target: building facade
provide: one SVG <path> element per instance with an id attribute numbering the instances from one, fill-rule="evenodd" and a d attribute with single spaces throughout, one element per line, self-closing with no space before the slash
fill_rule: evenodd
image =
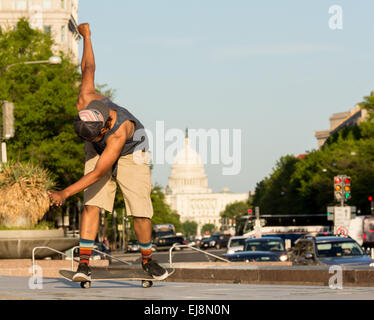
<path id="1" fill-rule="evenodd" d="M 11 28 L 23 17 L 27 18 L 32 27 L 50 33 L 56 44 L 53 49 L 56 54 L 61 50 L 67 54 L 71 55 L 72 62 L 78 64 L 79 60 L 79 37 L 72 26 L 77 24 L 78 18 L 78 10 L 79 0 L 0 0 L 0 25 L 3 30 Z"/>
<path id="2" fill-rule="evenodd" d="M 330 130 L 316 131 L 315 136 L 318 142 L 318 148 L 322 147 L 330 136 L 342 129 L 346 127 L 353 126 L 361 122 L 366 120 L 368 116 L 367 110 L 363 109 L 357 104 L 356 107 L 347 112 L 333 114 L 330 119 Z"/>
<path id="3" fill-rule="evenodd" d="M 204 166 L 201 161 L 199 154 L 190 147 L 188 136 L 185 140 L 185 145 L 183 149 L 179 151 L 175 159 L 169 179 L 169 185 L 165 188 L 166 200 L 173 210 L 177 211 L 180 216 L 182 223 L 188 221 L 195 221 L 198 225 L 198 235 L 200 235 L 203 225 L 208 224 L 214 224 L 219 229 L 222 225 L 220 213 L 225 210 L 226 206 L 235 202 L 248 200 L 249 193 L 238 194 L 232 193 L 226 188 L 220 193 L 214 193 L 208 187 L 208 178 L 205 172 Z"/>

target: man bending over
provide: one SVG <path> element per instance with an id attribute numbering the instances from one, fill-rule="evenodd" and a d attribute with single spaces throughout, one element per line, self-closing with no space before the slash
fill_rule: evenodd
<path id="1" fill-rule="evenodd" d="M 50 193 L 51 204 L 61 206 L 66 199 L 84 190 L 84 202 L 85 206 L 82 218 L 80 232 L 80 264 L 72 281 L 81 282 L 91 280 L 91 272 L 89 266 L 89 260 L 98 230 L 100 208 L 112 212 L 114 203 L 117 181 L 124 196 L 127 214 L 134 218 L 134 227 L 142 256 L 142 268 L 157 280 L 164 280 L 168 275 L 167 271 L 162 267 L 152 260 L 152 223 L 153 209 L 150 196 L 151 190 L 151 176 L 149 164 L 148 141 L 142 123 L 127 110 L 115 104 L 108 98 L 96 93 L 94 81 L 95 69 L 95 61 L 91 39 L 90 25 L 85 23 L 78 26 L 78 30 L 84 39 L 84 47 L 81 65 L 82 75 L 82 83 L 77 104 L 79 114 L 74 123 L 76 133 L 86 141 L 85 148 L 86 159 L 84 177 L 62 191 Z"/>

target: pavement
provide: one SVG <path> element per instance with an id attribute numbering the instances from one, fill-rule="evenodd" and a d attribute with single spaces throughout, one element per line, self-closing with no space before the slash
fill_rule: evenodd
<path id="1" fill-rule="evenodd" d="M 61 278 L 44 278 L 36 287 L 28 277 L 10 277 L 2 276 L 0 280 L 0 300 L 143 300 L 213 300 L 217 301 L 240 300 L 374 300 L 374 288 L 362 287 L 349 287 L 341 289 L 331 289 L 327 286 L 298 286 L 276 285 L 251 285 L 200 283 L 156 282 L 153 287 L 148 289 L 142 288 L 139 281 L 107 281 L 93 282 L 91 289 L 81 289 L 79 283 L 73 283 Z"/>

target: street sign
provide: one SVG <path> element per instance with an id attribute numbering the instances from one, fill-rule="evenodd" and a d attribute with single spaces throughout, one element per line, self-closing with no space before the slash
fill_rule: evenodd
<path id="1" fill-rule="evenodd" d="M 335 234 L 339 234 L 338 231 L 341 232 L 344 230 L 345 233 L 345 230 L 348 236 L 348 231 L 352 217 L 352 208 L 350 207 L 335 207 L 334 210 L 334 230 Z"/>

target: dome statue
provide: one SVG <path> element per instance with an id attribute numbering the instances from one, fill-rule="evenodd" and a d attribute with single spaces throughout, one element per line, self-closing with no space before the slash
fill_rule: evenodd
<path id="1" fill-rule="evenodd" d="M 186 133 L 185 145 L 183 149 L 178 152 L 175 159 L 169 179 L 168 189 L 171 194 L 182 194 L 209 193 L 213 192 L 208 188 L 208 178 L 205 172 L 205 168 L 201 161 L 199 154 L 190 146 L 189 141 L 188 133 Z"/>

